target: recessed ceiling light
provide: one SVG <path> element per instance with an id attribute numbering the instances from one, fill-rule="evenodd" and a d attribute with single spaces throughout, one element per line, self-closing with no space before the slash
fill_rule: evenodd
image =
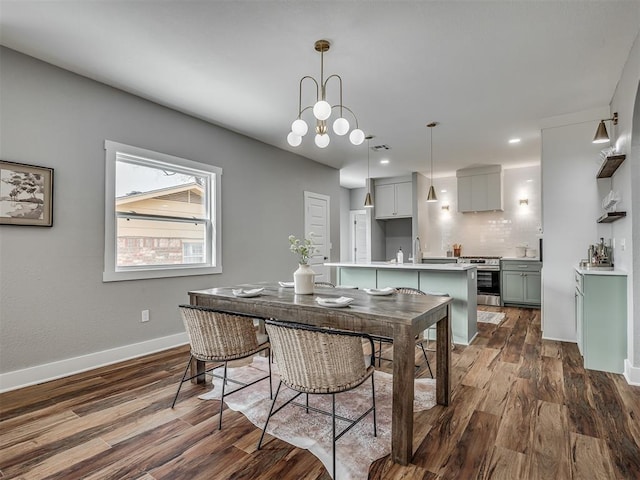
<path id="1" fill-rule="evenodd" d="M 512 144 L 516 144 L 521 142 L 521 139 L 519 138 L 513 138 L 509 140 L 508 143 Z"/>
<path id="2" fill-rule="evenodd" d="M 390 161 L 387 159 L 382 159 L 381 161 L 380 159 L 380 164 L 389 164 Z"/>

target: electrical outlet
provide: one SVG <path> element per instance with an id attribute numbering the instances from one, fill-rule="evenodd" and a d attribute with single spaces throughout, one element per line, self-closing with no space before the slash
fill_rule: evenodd
<path id="1" fill-rule="evenodd" d="M 149 310 L 142 310 L 141 315 L 141 322 L 148 322 L 150 319 L 150 314 Z"/>
<path id="2" fill-rule="evenodd" d="M 621 239 L 619 243 L 620 243 L 620 247 L 622 251 L 625 251 L 626 246 L 626 242 L 624 238 L 622 239 Z"/>

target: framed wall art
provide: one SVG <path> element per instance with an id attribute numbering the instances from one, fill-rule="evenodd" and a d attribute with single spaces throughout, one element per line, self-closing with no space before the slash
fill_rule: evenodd
<path id="1" fill-rule="evenodd" d="M 53 218 L 53 168 L 48 168 L 0 160 L 0 225 L 15 225 L 52 227 Z"/>

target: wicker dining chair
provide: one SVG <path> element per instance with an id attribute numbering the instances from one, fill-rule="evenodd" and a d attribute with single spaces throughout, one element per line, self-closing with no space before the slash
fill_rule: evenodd
<path id="1" fill-rule="evenodd" d="M 428 368 L 431 377 L 433 378 L 433 374 L 427 354 L 427 351 L 432 351 L 428 346 L 428 335 L 426 339 L 423 331 L 416 338 L 416 347 L 420 348 L 422 352 Z M 378 341 L 378 365 L 380 366 L 383 358 L 382 355 L 382 343 L 393 343 L 393 339 L 389 337 L 378 336 L 374 338 Z M 399 287 L 395 288 L 396 293 L 419 295 L 427 295 L 427 293 L 412 287 Z M 431 294 L 429 295 L 448 296 L 448 294 Z M 427 328 L 427 332 L 435 326 Z M 427 343 L 427 347 L 425 347 L 425 343 Z"/>
<path id="2" fill-rule="evenodd" d="M 266 320 L 266 329 L 270 339 L 274 360 L 280 372 L 280 380 L 257 447 L 260 450 L 270 418 L 290 403 L 318 413 L 332 416 L 332 472 L 335 480 L 336 461 L 335 454 L 337 441 L 369 413 L 373 413 L 373 435 L 377 436 L 374 372 L 375 361 L 372 338 L 367 334 L 322 328 L 300 324 Z M 336 415 L 336 394 L 354 389 L 364 382 L 371 377 L 372 406 L 356 419 L 348 418 Z M 309 406 L 309 394 L 332 394 L 332 411 L 328 412 Z M 276 409 L 274 409 L 282 384 L 298 393 Z M 362 342 L 364 338 L 371 343 L 371 356 L 368 366 L 363 359 Z M 336 418 L 350 424 L 336 435 Z M 307 395 L 305 404 L 294 402 L 301 394 Z"/>
<path id="3" fill-rule="evenodd" d="M 428 346 L 431 339 L 430 333 L 436 333 L 436 325 L 432 325 L 425 331 L 426 335 L 422 335 L 421 343 L 426 343 L 426 347 L 421 344 L 423 350 L 435 352 L 436 348 Z M 425 294 L 433 296 L 447 297 L 451 296 L 447 293 L 441 292 L 425 292 Z M 451 328 L 451 350 L 455 350 L 455 346 L 453 334 L 453 330 Z"/>
<path id="4" fill-rule="evenodd" d="M 191 344 L 191 354 L 172 404 L 171 409 L 175 406 L 182 384 L 202 374 L 197 374 L 187 378 L 188 371 L 194 359 L 202 361 L 216 363 L 213 367 L 206 369 L 204 373 L 210 373 L 214 377 L 222 379 L 218 430 L 222 428 L 222 415 L 225 396 L 236 392 L 265 379 L 269 379 L 270 399 L 272 395 L 271 362 L 267 362 L 269 366 L 269 374 L 248 383 L 244 383 L 228 377 L 227 372 L 228 361 L 246 358 L 265 350 L 270 359 L 270 344 L 266 335 L 258 334 L 254 325 L 255 317 L 236 313 L 222 311 L 211 308 L 189 305 L 180 305 L 179 309 Z M 228 381 L 241 386 L 228 393 L 225 392 Z M 217 368 L 223 365 L 223 376 L 212 372 Z"/>
<path id="5" fill-rule="evenodd" d="M 335 288 L 335 286 L 333 283 L 325 281 L 317 281 L 319 282 L 315 282 L 314 285 L 315 287 L 330 288 Z"/>

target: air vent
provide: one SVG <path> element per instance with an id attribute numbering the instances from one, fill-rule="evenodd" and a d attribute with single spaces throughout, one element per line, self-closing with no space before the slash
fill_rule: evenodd
<path id="1" fill-rule="evenodd" d="M 384 144 L 380 145 L 378 145 L 371 147 L 372 150 L 377 152 L 379 151 L 386 150 L 390 150 L 390 148 L 388 145 Z"/>

